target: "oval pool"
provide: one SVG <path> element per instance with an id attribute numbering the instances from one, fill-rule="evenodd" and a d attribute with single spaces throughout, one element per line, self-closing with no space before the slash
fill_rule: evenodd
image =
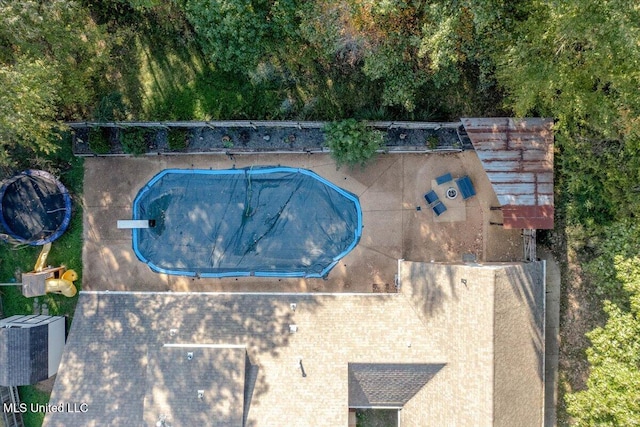
<path id="1" fill-rule="evenodd" d="M 193 170 L 167 169 L 158 174 L 141 189 L 134 201 L 132 218 L 152 221 L 153 227 L 133 230 L 133 248 L 137 257 L 155 271 L 168 274 L 203 277 L 262 276 L 271 277 L 325 277 L 338 261 L 353 249 L 359 241 L 362 229 L 362 213 L 358 197 L 308 170 L 285 167 L 264 167 L 258 168 L 219 170 Z"/>

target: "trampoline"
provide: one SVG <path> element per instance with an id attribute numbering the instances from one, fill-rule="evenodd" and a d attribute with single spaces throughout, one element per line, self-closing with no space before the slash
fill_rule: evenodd
<path id="1" fill-rule="evenodd" d="M 51 174 L 41 170 L 27 170 L 3 182 L 0 192 L 0 222 L 5 234 L 19 242 L 35 246 L 52 242 L 62 235 L 69 225 L 71 214 L 71 198 L 65 186 Z"/>
<path id="2" fill-rule="evenodd" d="M 150 220 L 151 228 L 133 229 L 133 248 L 137 257 L 154 271 L 168 274 L 201 277 L 228 277 L 251 276 L 274 277 L 325 277 L 336 264 L 358 244 L 362 229 L 362 213 L 358 197 L 308 170 L 285 167 L 256 168 L 221 170 L 190 170 L 168 169 L 155 176 L 139 192 L 133 203 L 133 220 Z"/>

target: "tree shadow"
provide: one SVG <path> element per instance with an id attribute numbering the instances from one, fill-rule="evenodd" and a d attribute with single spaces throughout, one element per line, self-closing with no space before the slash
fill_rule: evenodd
<path id="1" fill-rule="evenodd" d="M 503 287 L 502 292 L 496 294 L 496 300 L 501 299 L 508 305 L 508 311 L 501 310 L 499 306 L 496 316 L 496 322 L 500 321 L 500 316 L 504 315 L 502 319 L 503 324 L 519 325 L 519 332 L 518 337 L 508 337 L 513 346 L 516 341 L 524 345 L 529 345 L 534 351 L 539 378 L 542 382 L 544 375 L 543 369 L 545 352 L 544 319 L 545 294 L 543 286 L 544 280 L 544 270 L 540 262 L 535 263 L 526 263 L 519 266 L 508 267 L 500 273 L 497 279 L 498 287 L 501 283 Z M 499 327 L 495 333 L 500 337 L 502 331 Z M 500 278 L 502 274 L 506 282 L 500 283 Z M 496 305 L 500 304 L 497 300 Z M 514 296 L 516 301 L 514 305 Z"/>
<path id="2" fill-rule="evenodd" d="M 106 420 L 115 425 L 140 425 L 143 420 L 155 423 L 163 416 L 173 425 L 188 425 L 189 419 L 199 425 L 209 424 L 206 420 L 244 420 L 244 425 L 254 425 L 245 418 L 250 405 L 255 405 L 270 388 L 257 362 L 262 357 L 278 358 L 290 340 L 289 324 L 293 322 L 293 314 L 288 301 L 304 301 L 305 310 L 315 311 L 322 304 L 316 297 L 279 296 L 255 294 L 195 294 L 108 292 L 104 293 L 83 293 L 79 301 L 73 327 L 69 336 L 50 404 L 65 402 L 83 402 L 88 405 L 85 413 L 53 413 L 48 415 L 48 425 L 66 425 L 70 422 L 90 424 L 90 420 Z M 194 414 L 184 411 L 193 408 Z"/>
<path id="3" fill-rule="evenodd" d="M 458 301 L 456 286 L 456 282 L 457 275 L 455 269 L 456 265 L 449 266 L 441 264 L 436 264 L 437 268 L 429 268 L 429 264 L 423 263 L 413 263 L 405 268 L 411 269 L 407 276 L 406 284 L 409 288 L 405 291 L 410 298 L 413 304 L 417 309 L 418 315 L 425 320 L 427 320 L 443 314 L 445 306 L 449 300 Z"/>

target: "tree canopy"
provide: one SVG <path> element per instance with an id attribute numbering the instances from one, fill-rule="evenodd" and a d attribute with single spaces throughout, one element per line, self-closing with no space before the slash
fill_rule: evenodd
<path id="1" fill-rule="evenodd" d="M 532 2 L 527 18 L 515 26 L 514 40 L 503 55 L 496 55 L 497 72 L 496 76 L 508 95 L 506 102 L 517 116 L 542 115 L 556 118 L 556 138 L 561 151 L 560 161 L 564 170 L 572 172 L 564 175 L 567 195 L 574 200 L 568 215 L 571 221 L 605 223 L 617 216 L 640 215 L 640 165 L 637 153 L 640 146 L 640 93 L 637 88 L 640 77 L 640 45 L 636 42 L 640 37 L 640 11 L 635 3 L 626 1 L 569 0 L 561 2 L 542 1 Z"/>
<path id="2" fill-rule="evenodd" d="M 92 91 L 96 68 L 105 57 L 104 43 L 100 30 L 90 18 L 88 12 L 73 0 L 32 1 L 13 1 L 1 0 L 0 5 L 0 108 L 0 166 L 10 166 L 17 152 L 27 157 L 33 154 L 50 152 L 56 148 L 55 131 L 61 127 L 61 120 L 74 117 L 80 118 L 86 114 L 88 105 L 93 101 Z"/>
<path id="3" fill-rule="evenodd" d="M 0 168 L 13 167 L 18 159 L 27 162 L 58 147 L 57 131 L 69 120 L 271 119 L 305 119 L 333 121 L 328 128 L 339 162 L 361 163 L 374 154 L 380 140 L 362 125 L 362 120 L 456 120 L 464 116 L 544 116 L 556 119 L 556 212 L 569 227 L 584 228 L 598 243 L 584 267 L 596 279 L 595 294 L 611 301 L 605 307 L 609 322 L 589 335 L 594 346 L 587 352 L 593 368 L 587 390 L 566 397 L 579 425 L 640 424 L 637 391 L 630 386 L 638 381 L 638 342 L 638 260 L 635 255 L 640 237 L 633 225 L 640 213 L 640 9 L 635 2 L 626 0 L 309 0 L 0 0 Z"/>
<path id="4" fill-rule="evenodd" d="M 604 309 L 608 317 L 606 324 L 586 334 L 593 344 L 587 351 L 591 371 L 587 382 L 588 389 L 567 395 L 568 411 L 572 416 L 576 426 L 603 426 L 640 425 L 640 419 L 640 340 L 640 257 L 636 256 L 626 258 L 616 255 L 615 264 L 616 276 L 629 296 L 629 307 L 621 307 L 609 301 L 605 302 Z"/>

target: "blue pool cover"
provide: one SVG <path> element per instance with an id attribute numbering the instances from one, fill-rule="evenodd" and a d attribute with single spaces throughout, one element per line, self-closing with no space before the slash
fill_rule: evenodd
<path id="1" fill-rule="evenodd" d="M 265 167 L 227 170 L 190 170 L 168 169 L 158 174 L 138 193 L 133 206 L 133 219 L 152 220 L 152 228 L 133 230 L 133 248 L 138 258 L 155 271 L 170 274 L 203 277 L 262 276 L 269 277 L 325 277 L 338 261 L 353 249 L 360 239 L 362 227 L 362 213 L 358 198 L 309 170 L 284 167 Z"/>

